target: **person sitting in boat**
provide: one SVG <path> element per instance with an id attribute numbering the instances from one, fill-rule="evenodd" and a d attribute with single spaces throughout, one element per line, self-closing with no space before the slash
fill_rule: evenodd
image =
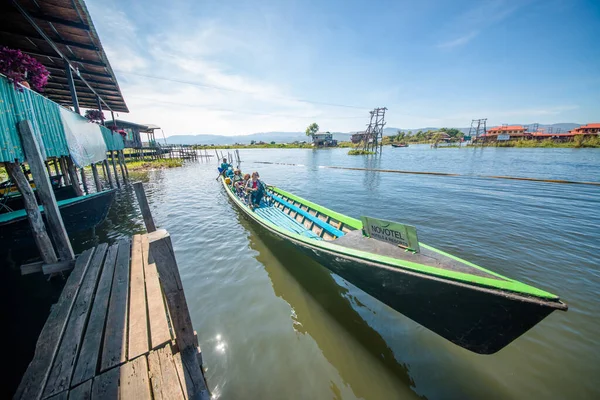
<path id="1" fill-rule="evenodd" d="M 240 169 L 236 168 L 233 175 L 232 180 L 233 187 L 239 195 L 242 190 L 244 184 L 245 186 L 245 183 L 243 177 L 242 177 Z"/>
<path id="2" fill-rule="evenodd" d="M 246 190 L 249 195 L 249 205 L 252 209 L 260 205 L 261 200 L 264 195 L 264 184 L 259 180 L 259 176 L 258 172 L 253 172 L 251 178 L 247 183 Z"/>
<path id="3" fill-rule="evenodd" d="M 218 169 L 221 174 L 224 175 L 227 170 L 231 165 L 228 163 L 226 158 L 223 158 L 222 162 L 219 168 Z"/>

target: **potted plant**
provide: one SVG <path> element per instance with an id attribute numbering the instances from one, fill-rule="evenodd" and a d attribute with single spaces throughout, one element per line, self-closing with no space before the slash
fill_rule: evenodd
<path id="1" fill-rule="evenodd" d="M 6 76 L 8 80 L 12 82 L 17 90 L 23 90 L 19 84 L 37 91 L 42 92 L 48 81 L 49 72 L 39 61 L 17 49 L 11 49 L 7 47 L 0 47 L 0 72 Z"/>
<path id="2" fill-rule="evenodd" d="M 103 112 L 99 110 L 95 110 L 89 109 L 85 111 L 85 118 L 86 118 L 91 122 L 102 124 L 102 122 L 105 118 Z"/>

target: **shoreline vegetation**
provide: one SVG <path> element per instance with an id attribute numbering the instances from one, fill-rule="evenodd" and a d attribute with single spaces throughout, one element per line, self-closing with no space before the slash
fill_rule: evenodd
<path id="1" fill-rule="evenodd" d="M 138 171 L 152 169 L 165 169 L 181 167 L 184 163 L 184 159 L 174 158 L 163 158 L 165 159 L 137 160 L 127 160 L 126 164 L 129 170 L 134 171 Z"/>
<path id="2" fill-rule="evenodd" d="M 349 150 L 347 154 L 350 155 L 370 155 L 375 154 L 374 152 L 360 149 L 351 149 L 353 150 Z"/>

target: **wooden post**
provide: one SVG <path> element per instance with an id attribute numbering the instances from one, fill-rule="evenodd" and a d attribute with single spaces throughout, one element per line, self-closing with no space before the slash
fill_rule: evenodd
<path id="1" fill-rule="evenodd" d="M 86 195 L 89 194 L 88 185 L 87 187 L 87 182 L 84 170 L 86 168 L 82 167 L 80 168 L 81 180 L 83 187 L 84 191 Z"/>
<path id="2" fill-rule="evenodd" d="M 36 190 L 43 206 L 50 231 L 58 250 L 58 253 L 62 261 L 69 261 L 74 259 L 74 254 L 52 189 L 49 178 L 45 172 L 42 158 L 39 146 L 35 139 L 30 122 L 27 120 L 18 122 L 18 128 L 21 135 L 22 145 L 36 185 Z"/>
<path id="3" fill-rule="evenodd" d="M 118 162 L 121 172 L 124 184 L 125 183 L 127 182 L 127 179 L 124 168 L 119 151 L 116 151 L 117 158 Z"/>
<path id="4" fill-rule="evenodd" d="M 72 74 L 71 68 L 68 61 L 66 59 L 65 61 L 65 72 L 71 96 L 72 102 L 74 109 L 77 114 L 80 114 L 80 110 L 78 100 L 77 94 Z"/>
<path id="5" fill-rule="evenodd" d="M 113 166 L 114 177 L 118 187 L 120 187 L 120 182 L 118 178 L 118 174 L 117 172 L 115 159 L 114 152 L 112 151 L 110 151 L 111 157 L 112 166 Z"/>
<path id="6" fill-rule="evenodd" d="M 47 171 L 47 173 L 49 177 L 53 175 L 52 174 L 49 163 L 46 159 L 46 161 L 44 161 L 45 167 Z"/>
<path id="7" fill-rule="evenodd" d="M 119 155 L 122 161 L 123 166 L 125 170 L 127 178 L 129 178 L 129 174 L 127 165 L 125 159 L 123 150 L 119 150 L 121 151 L 118 151 L 118 155 Z"/>
<path id="8" fill-rule="evenodd" d="M 77 173 L 76 168 L 70 156 L 66 157 L 66 162 L 68 170 L 71 183 L 77 195 L 78 196 L 82 196 L 83 192 L 80 186 L 79 179 Z"/>
<path id="9" fill-rule="evenodd" d="M 61 175 L 59 168 L 59 166 L 56 158 L 54 158 L 53 163 L 55 174 L 56 176 Z"/>
<path id="10" fill-rule="evenodd" d="M 101 163 L 100 161 L 100 166 L 101 164 L 104 179 L 108 181 L 107 173 L 106 172 L 106 168 L 104 164 L 104 161 L 102 161 Z"/>
<path id="11" fill-rule="evenodd" d="M 115 187 L 113 181 L 111 174 L 110 168 L 108 162 L 109 161 L 105 159 L 103 162 L 104 169 L 108 178 L 109 184 L 111 189 Z"/>
<path id="12" fill-rule="evenodd" d="M 70 178 L 66 164 L 65 158 L 64 156 L 59 159 L 59 163 L 61 171 L 61 173 L 63 176 L 63 181 L 65 185 L 71 185 L 71 181 Z"/>
<path id="13" fill-rule="evenodd" d="M 52 244 L 45 228 L 41 214 L 32 189 L 28 181 L 18 163 L 5 163 L 6 170 L 10 178 L 17 186 L 22 195 L 28 219 L 36 244 L 42 259 L 46 264 L 58 263 L 58 259 L 56 255 Z"/>
<path id="14" fill-rule="evenodd" d="M 142 182 L 135 182 L 133 185 L 136 196 L 140 207 L 146 228 L 148 233 L 156 231 L 156 227 L 154 223 L 145 192 L 143 188 Z"/>
<path id="15" fill-rule="evenodd" d="M 91 164 L 92 171 L 95 184 L 97 193 L 102 191 L 102 187 L 99 176 L 96 164 Z"/>

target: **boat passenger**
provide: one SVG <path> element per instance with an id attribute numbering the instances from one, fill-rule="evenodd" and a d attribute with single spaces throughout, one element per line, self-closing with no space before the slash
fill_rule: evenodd
<path id="1" fill-rule="evenodd" d="M 251 178 L 246 185 L 246 190 L 249 195 L 249 205 L 252 209 L 259 205 L 262 198 L 264 194 L 264 186 L 260 180 L 259 181 L 259 176 L 258 172 L 253 172 Z"/>
<path id="2" fill-rule="evenodd" d="M 243 177 L 242 177 L 240 169 L 236 168 L 234 171 L 233 178 L 232 176 L 233 188 L 235 189 L 236 193 L 240 194 L 240 192 L 242 192 L 243 185 L 245 185 L 245 183 Z"/>
<path id="3" fill-rule="evenodd" d="M 222 162 L 219 168 L 219 172 L 224 175 L 227 170 L 231 165 L 228 163 L 226 158 L 223 158 Z"/>

